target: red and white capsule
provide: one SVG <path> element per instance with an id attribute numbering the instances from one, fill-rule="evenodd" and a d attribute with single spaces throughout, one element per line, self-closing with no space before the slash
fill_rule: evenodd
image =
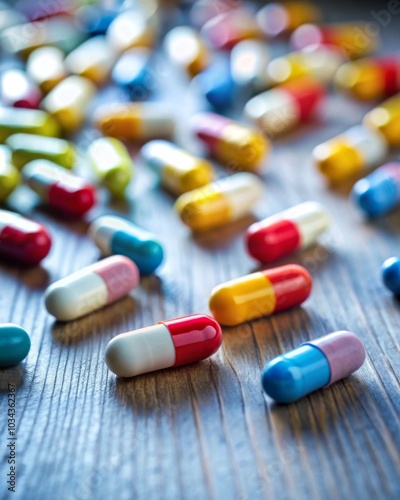
<path id="1" fill-rule="evenodd" d="M 0 96 L 3 105 L 11 107 L 26 108 L 37 109 L 42 98 L 41 93 L 33 82 L 28 77 L 24 71 L 17 69 L 11 69 L 4 72 L 0 80 Z"/>
<path id="2" fill-rule="evenodd" d="M 288 209 L 251 225 L 248 229 L 246 235 L 246 243 L 249 254 L 260 262 L 267 263 L 273 262 L 294 252 L 307 247 L 315 243 L 317 239 L 328 227 L 330 222 L 328 215 L 320 203 L 315 202 L 305 202 Z"/>
<path id="3" fill-rule="evenodd" d="M 112 339 L 106 348 L 105 361 L 109 369 L 119 377 L 130 377 L 158 370 L 182 365 L 203 360 L 214 354 L 219 348 L 222 342 L 222 332 L 219 323 L 209 316 L 196 314 L 160 322 L 156 325 L 121 334 Z"/>

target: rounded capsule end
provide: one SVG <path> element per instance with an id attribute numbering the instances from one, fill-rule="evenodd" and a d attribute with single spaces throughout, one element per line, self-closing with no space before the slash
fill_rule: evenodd
<path id="1" fill-rule="evenodd" d="M 302 370 L 291 361 L 281 356 L 279 356 L 268 363 L 262 373 L 262 386 L 267 395 L 279 403 L 290 403 L 295 401 L 303 396 L 303 375 Z"/>
<path id="2" fill-rule="evenodd" d="M 391 257 L 385 261 L 382 267 L 382 275 L 383 281 L 386 287 L 396 295 L 400 295 L 400 258 L 396 257 Z"/>

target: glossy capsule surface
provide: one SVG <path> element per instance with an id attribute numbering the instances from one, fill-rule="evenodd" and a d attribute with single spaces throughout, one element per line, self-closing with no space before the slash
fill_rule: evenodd
<path id="1" fill-rule="evenodd" d="M 271 58 L 269 49 L 264 41 L 256 40 L 245 40 L 240 42 L 232 49 L 230 57 L 230 71 L 234 83 L 240 87 L 248 88 L 253 91 L 260 91 L 265 89 L 268 84 L 266 77 L 266 68 Z"/>
<path id="2" fill-rule="evenodd" d="M 0 93 L 2 105 L 20 108 L 36 109 L 38 106 L 42 98 L 41 93 L 25 72 L 19 69 L 10 69 L 3 73 L 0 78 Z"/>
<path id="3" fill-rule="evenodd" d="M 167 54 L 170 60 L 176 65 L 184 69 L 189 76 L 193 77 L 205 69 L 209 62 L 209 51 L 206 45 L 196 30 L 187 26 L 179 26 L 170 30 L 165 37 L 164 43 Z"/>
<path id="4" fill-rule="evenodd" d="M 382 133 L 389 145 L 396 148 L 400 146 L 400 93 L 383 102 L 382 104 L 370 111 L 365 116 L 363 122 L 365 125 L 377 130 Z"/>
<path id="5" fill-rule="evenodd" d="M 27 61 L 26 69 L 29 76 L 39 87 L 46 95 L 49 92 L 62 80 L 67 77 L 67 73 L 64 62 L 64 52 L 56 47 L 41 47 L 32 52 Z"/>
<path id="6" fill-rule="evenodd" d="M 46 112 L 39 110 L 23 109 L 0 107 L 0 142 L 4 142 L 10 135 L 17 133 L 22 133 L 37 134 L 45 136 L 55 137 L 59 135 L 60 130 L 56 120 Z"/>
<path id="7" fill-rule="evenodd" d="M 270 361 L 265 367 L 262 373 L 262 385 L 265 392 L 278 403 L 291 403 L 317 390 L 330 385 L 350 375 L 361 367 L 365 360 L 366 354 L 364 346 L 360 339 L 353 333 L 346 331 L 338 331 L 300 345 L 297 349 L 293 350 Z"/>
<path id="8" fill-rule="evenodd" d="M 162 369 L 179 366 L 203 360 L 213 355 L 219 348 L 222 342 L 222 332 L 218 323 L 208 316 L 197 314 L 160 322 L 156 325 L 121 334 L 112 339 L 106 348 L 105 361 L 109 369 L 119 377 L 130 377 Z"/>
<path id="9" fill-rule="evenodd" d="M 44 159 L 49 160 L 67 169 L 73 169 L 76 159 L 76 150 L 72 143 L 66 140 L 62 139 L 32 134 L 14 134 L 7 139 L 6 143 L 12 151 L 12 162 L 17 168 L 21 168 L 27 163 L 36 159 Z"/>
<path id="10" fill-rule="evenodd" d="M 171 142 L 160 140 L 155 140 L 147 143 L 141 148 L 141 155 L 144 160 L 158 176 L 163 186 L 174 195 L 178 196 L 184 193 L 201 187 L 213 181 L 214 177 L 214 170 L 212 166 L 208 161 L 193 155 L 180 148 Z"/>
<path id="11" fill-rule="evenodd" d="M 267 134 L 272 137 L 287 132 L 300 125 L 311 120 L 315 117 L 316 113 L 322 102 L 325 96 L 324 86 L 317 81 L 309 77 L 304 77 L 278 86 L 254 97 L 248 101 L 245 107 L 245 113 L 248 119 L 255 123 Z"/>
<path id="12" fill-rule="evenodd" d="M 152 53 L 149 49 L 142 47 L 137 47 L 129 50 L 122 54 L 116 63 L 112 71 L 112 79 L 115 83 L 128 91 L 133 101 L 140 101 L 148 99 L 158 85 L 156 73 L 151 69 L 151 57 Z"/>
<path id="13" fill-rule="evenodd" d="M 76 217 L 81 217 L 95 204 L 96 198 L 96 194 L 94 188 L 84 180 L 49 161 L 39 159 L 26 164 L 22 170 L 22 176 L 26 184 L 39 195 L 43 202 L 52 208 L 66 215 Z"/>
<path id="14" fill-rule="evenodd" d="M 132 9 L 126 10 L 117 16 L 110 24 L 106 34 L 107 40 L 111 47 L 115 49 L 117 52 L 121 53 L 131 48 L 138 47 L 153 47 L 157 31 L 157 21 L 154 12 L 147 12 L 143 9 Z M 151 10 L 153 2 L 142 2 L 143 7 L 148 3 Z"/>
<path id="15" fill-rule="evenodd" d="M 195 78 L 196 85 L 200 93 L 206 100 L 214 110 L 222 112 L 232 106 L 235 100 L 236 92 L 236 86 L 232 78 L 229 60 L 221 59 L 213 62 Z"/>
<path id="16" fill-rule="evenodd" d="M 383 161 L 388 151 L 388 145 L 384 136 L 377 130 L 361 125 L 352 127 L 338 136 L 319 145 L 313 150 L 313 159 L 319 171 L 332 183 L 339 183 L 352 178 L 367 169 Z"/>
<path id="17" fill-rule="evenodd" d="M 51 239 L 46 229 L 41 225 L 24 217 L 9 211 L 0 210 L 0 255 L 4 256 L 17 262 L 29 265 L 35 265 L 42 261 L 49 253 L 51 246 Z"/>
<path id="18" fill-rule="evenodd" d="M 393 257 L 388 259 L 384 263 L 382 267 L 382 277 L 384 284 L 390 291 L 396 295 L 400 295 L 400 257 Z"/>
<path id="19" fill-rule="evenodd" d="M 25 359 L 29 352 L 31 344 L 29 335 L 23 328 L 18 325 L 10 323 L 6 323 L 4 324 L 0 324 L 0 369 L 1 369 L 17 365 L 24 359 Z"/>
<path id="20" fill-rule="evenodd" d="M 8 197 L 14 190 L 18 185 L 20 181 L 20 175 L 18 170 L 12 163 L 11 154 L 11 150 L 6 146 L 0 144 L 0 202 L 4 202 Z"/>
<path id="21" fill-rule="evenodd" d="M 227 282 L 216 287 L 212 290 L 209 302 L 209 307 L 215 319 L 223 325 L 232 326 L 276 313 L 301 304 L 310 296 L 312 285 L 312 278 L 306 269 L 298 265 L 291 264 L 247 275 Z"/>
<path id="22" fill-rule="evenodd" d="M 261 197 L 263 192 L 263 184 L 255 175 L 247 173 L 240 173 L 214 182 L 203 187 L 181 195 L 176 202 L 175 207 L 183 222 L 194 231 L 205 231 L 228 223 L 250 214 L 254 206 Z"/>
<path id="23" fill-rule="evenodd" d="M 109 255 L 116 254 L 123 255 L 131 259 L 136 265 L 142 275 L 152 274 L 162 263 L 164 256 L 163 246 L 155 235 L 122 218 L 114 216 L 101 216 L 91 223 L 89 230 L 89 235 L 101 251 L 103 255 Z"/>
<path id="24" fill-rule="evenodd" d="M 194 116 L 191 123 L 192 129 L 196 136 L 200 139 L 207 149 L 208 153 L 229 169 L 235 170 L 239 169 L 252 172 L 260 170 L 263 162 L 269 150 L 269 142 L 260 131 L 224 117 L 213 113 L 201 113 Z"/>
<path id="25" fill-rule="evenodd" d="M 297 205 L 251 225 L 246 232 L 246 242 L 248 253 L 253 257 L 261 262 L 266 263 L 272 262 L 288 255 L 298 250 L 303 249 L 315 243 L 318 237 L 326 230 L 329 225 L 329 217 L 320 203 L 310 201 Z"/>
<path id="26" fill-rule="evenodd" d="M 76 319 L 112 303 L 128 294 L 139 282 L 139 272 L 135 264 L 126 257 L 118 255 L 109 257 L 72 274 L 50 285 L 45 292 L 45 305 L 48 312 L 62 322 Z"/>

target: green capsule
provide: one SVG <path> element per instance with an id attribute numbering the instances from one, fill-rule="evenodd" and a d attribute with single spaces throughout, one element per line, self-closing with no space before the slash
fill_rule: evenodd
<path id="1" fill-rule="evenodd" d="M 44 111 L 33 109 L 14 108 L 0 107 L 0 143 L 3 143 L 11 134 L 21 133 L 36 134 L 55 137 L 59 136 L 60 131 L 58 123 L 54 118 Z"/>
<path id="2" fill-rule="evenodd" d="M 117 139 L 104 137 L 96 140 L 89 146 L 87 154 L 90 163 L 101 184 L 105 186 L 115 197 L 122 197 L 132 177 L 134 165 L 130 156 L 125 146 Z"/>
<path id="3" fill-rule="evenodd" d="M 0 325 L 0 368 L 5 368 L 16 365 L 22 361 L 28 355 L 31 344 L 28 333 L 21 327 L 17 325 L 8 323 Z"/>
<path id="4" fill-rule="evenodd" d="M 0 144 L 0 202 L 4 202 L 13 191 L 17 187 L 20 182 L 20 175 L 18 171 L 12 163 L 11 158 L 11 150 L 6 146 Z"/>
<path id="5" fill-rule="evenodd" d="M 26 134 L 22 133 L 12 135 L 6 140 L 6 144 L 12 149 L 12 162 L 16 167 L 20 169 L 28 162 L 38 159 L 46 159 L 63 167 L 68 169 L 72 169 L 76 160 L 76 152 L 72 143 L 66 140 L 52 137 L 45 137 L 40 135 Z"/>

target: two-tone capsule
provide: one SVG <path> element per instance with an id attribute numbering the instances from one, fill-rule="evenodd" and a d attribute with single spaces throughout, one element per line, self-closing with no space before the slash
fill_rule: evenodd
<path id="1" fill-rule="evenodd" d="M 233 326 L 279 312 L 301 304 L 310 296 L 312 285 L 312 278 L 306 269 L 298 265 L 291 264 L 247 275 L 227 282 L 216 287 L 212 290 L 209 302 L 209 307 L 216 320 L 223 325 Z"/>
<path id="2" fill-rule="evenodd" d="M 40 91 L 30 79 L 25 72 L 19 69 L 10 69 L 3 73 L 0 78 L 0 92 L 2 104 L 6 106 L 35 109 L 39 106 L 42 96 Z"/>
<path id="3" fill-rule="evenodd" d="M 118 255 L 109 257 L 72 274 L 50 285 L 45 292 L 45 305 L 48 312 L 62 322 L 73 320 L 95 311 L 122 298 L 139 284 L 139 272 L 135 264 L 126 257 Z"/>
<path id="4" fill-rule="evenodd" d="M 75 217 L 80 217 L 93 207 L 96 201 L 96 195 L 94 187 L 79 177 L 67 171 L 63 168 L 47 160 L 43 160 L 39 159 L 26 164 L 22 170 L 22 176 L 26 184 L 39 195 L 42 201 L 50 207 L 65 215 Z"/>
<path id="5" fill-rule="evenodd" d="M 400 146 L 400 93 L 388 99 L 378 106 L 367 113 L 363 120 L 363 124 L 378 131 L 383 135 L 390 146 L 396 148 Z"/>
<path id="6" fill-rule="evenodd" d="M 0 210 L 0 254 L 17 262 L 29 265 L 35 265 L 42 261 L 49 253 L 51 246 L 51 239 L 47 231 L 44 226 L 12 212 Z"/>
<path id="7" fill-rule="evenodd" d="M 213 113 L 199 113 L 193 117 L 191 125 L 194 133 L 203 143 L 206 147 L 209 154 L 219 161 L 223 165 L 232 170 L 243 170 L 252 172 L 260 170 L 268 152 L 270 147 L 269 141 L 263 135 L 260 131 L 224 117 Z"/>
<path id="8" fill-rule="evenodd" d="M 320 203 L 310 201 L 297 205 L 251 225 L 246 232 L 246 243 L 249 254 L 260 262 L 267 263 L 275 261 L 301 249 L 306 248 L 316 242 L 317 238 L 326 230 L 329 225 L 329 217 Z"/>
<path id="9" fill-rule="evenodd" d="M 14 190 L 18 185 L 20 181 L 20 175 L 18 170 L 12 163 L 11 154 L 11 150 L 6 146 L 0 144 L 0 202 L 4 202 L 8 197 Z"/>
<path id="10" fill-rule="evenodd" d="M 400 296 L 400 257 L 391 257 L 385 261 L 382 267 L 382 277 L 384 285 L 394 294 Z"/>
<path id="11" fill-rule="evenodd" d="M 26 67 L 27 72 L 30 78 L 38 85 L 42 92 L 46 94 L 52 90 L 57 84 L 67 77 L 67 73 L 64 62 L 64 55 L 63 51 L 55 47 L 41 47 L 32 52 L 28 59 Z"/>
<path id="12" fill-rule="evenodd" d="M 205 315 L 195 314 L 161 322 L 153 326 L 121 334 L 112 339 L 106 348 L 105 361 L 109 369 L 119 377 L 131 377 L 167 368 L 179 366 L 203 360 L 213 355 L 219 348 L 222 342 L 222 333 L 221 328 L 215 320 Z"/>
<path id="13" fill-rule="evenodd" d="M 112 79 L 115 83 L 128 91 L 130 96 L 133 101 L 140 101 L 148 99 L 158 85 L 157 80 L 157 75 L 152 69 L 150 65 L 152 53 L 149 49 L 142 47 L 138 47 L 127 51 L 123 53 L 116 63 L 112 71 Z"/>
<path id="14" fill-rule="evenodd" d="M 360 339 L 353 333 L 346 331 L 339 331 L 324 336 L 318 339 L 301 344 L 298 348 L 276 358 L 270 361 L 265 367 L 262 373 L 262 386 L 267 395 L 279 403 L 291 403 L 319 389 L 329 386 L 335 382 L 349 376 L 363 365 L 366 355 L 364 346 Z"/>
<path id="15" fill-rule="evenodd" d="M 59 126 L 56 120 L 46 112 L 39 110 L 14 108 L 0 107 L 0 142 L 4 142 L 10 135 L 18 133 L 38 134 L 39 135 L 54 137 L 58 136 L 60 131 Z"/>
<path id="16" fill-rule="evenodd" d="M 114 216 L 101 216 L 91 223 L 89 230 L 89 235 L 101 251 L 104 256 L 115 254 L 123 255 L 131 259 L 136 265 L 142 275 L 152 274 L 162 263 L 164 256 L 163 246 L 155 235 L 122 218 Z"/>
<path id="17" fill-rule="evenodd" d="M 0 369 L 7 368 L 19 364 L 28 355 L 31 345 L 30 338 L 27 332 L 19 325 L 8 323 L 0 324 Z"/>
<path id="18" fill-rule="evenodd" d="M 192 231 L 205 231 L 228 223 L 239 219 L 250 214 L 254 206 L 262 196 L 263 190 L 263 185 L 257 176 L 249 173 L 240 173 L 214 182 L 203 187 L 181 195 L 176 202 L 175 207 L 183 222 L 190 227 Z"/>
<path id="19" fill-rule="evenodd" d="M 204 186 L 213 181 L 214 177 L 214 170 L 211 164 L 206 160 L 195 156 L 189 153 L 170 142 L 161 140 L 147 142 L 141 149 L 141 155 L 146 164 L 150 166 L 160 179 L 161 185 L 174 195 L 178 196 L 182 194 Z"/>

